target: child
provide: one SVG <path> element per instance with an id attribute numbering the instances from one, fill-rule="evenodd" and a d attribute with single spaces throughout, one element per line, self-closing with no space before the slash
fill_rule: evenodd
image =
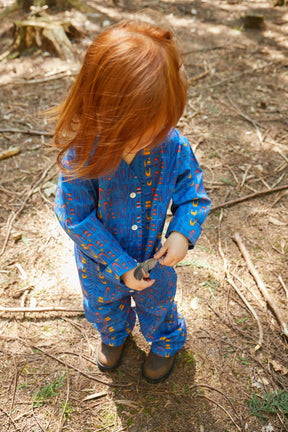
<path id="1" fill-rule="evenodd" d="M 125 22 L 108 29 L 98 36 L 87 51 L 81 70 L 65 102 L 51 112 L 59 118 L 55 133 L 55 143 L 61 150 L 58 156 L 61 172 L 55 204 L 55 211 L 61 225 L 75 243 L 75 255 L 84 298 L 85 317 L 100 331 L 101 339 L 97 353 L 97 363 L 101 371 L 110 371 L 118 367 L 126 338 L 132 332 L 136 317 L 130 301 L 133 296 L 142 332 L 147 341 L 151 342 L 151 349 L 142 369 L 143 376 L 150 382 L 155 383 L 168 377 L 172 369 L 176 354 L 185 342 L 186 330 L 184 318 L 178 313 L 174 300 L 176 288 L 176 275 L 173 266 L 184 258 L 189 248 L 193 248 L 201 232 L 201 225 L 209 212 L 210 202 L 202 185 L 202 172 L 187 140 L 174 128 L 185 108 L 187 83 L 179 52 L 171 32 L 145 23 Z M 133 275 L 137 264 L 153 257 L 158 261 L 150 276 L 147 271 L 140 281 Z M 167 209 L 172 198 L 173 219 L 168 226 L 165 243 L 161 247 L 161 238 Z"/>

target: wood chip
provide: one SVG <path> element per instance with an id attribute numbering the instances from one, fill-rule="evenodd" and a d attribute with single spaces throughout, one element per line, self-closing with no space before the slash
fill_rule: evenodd
<path id="1" fill-rule="evenodd" d="M 0 160 L 2 160 L 13 156 L 21 152 L 21 148 L 19 147 L 10 147 L 10 148 L 1 152 L 0 153 Z"/>
<path id="2" fill-rule="evenodd" d="M 108 394 L 107 391 L 103 391 L 101 392 L 95 393 L 91 395 L 86 396 L 82 401 L 84 401 L 82 402 L 95 399 L 99 399 L 98 398 L 106 396 Z"/>

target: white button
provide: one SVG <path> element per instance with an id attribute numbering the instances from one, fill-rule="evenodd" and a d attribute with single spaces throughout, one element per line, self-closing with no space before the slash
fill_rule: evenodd
<path id="1" fill-rule="evenodd" d="M 132 230 L 135 231 L 139 228 L 138 227 L 137 225 L 132 225 Z"/>
<path id="2" fill-rule="evenodd" d="M 130 198 L 135 198 L 136 196 L 136 194 L 137 193 L 133 192 L 130 194 Z"/>

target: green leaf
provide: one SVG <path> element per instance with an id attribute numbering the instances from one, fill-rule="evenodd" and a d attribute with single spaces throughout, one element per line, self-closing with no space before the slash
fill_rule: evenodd
<path id="1" fill-rule="evenodd" d="M 250 362 L 246 359 L 244 358 L 239 356 L 238 359 L 240 361 L 244 364 L 246 365 L 250 365 Z"/>
<path id="2" fill-rule="evenodd" d="M 250 318 L 248 317 L 244 317 L 239 319 L 238 318 L 237 323 L 241 323 L 245 322 Z"/>
<path id="3" fill-rule="evenodd" d="M 203 268 L 216 270 L 216 268 L 211 265 L 207 263 L 202 261 L 198 261 L 194 259 L 191 260 L 184 260 L 175 265 L 177 266 L 175 267 L 190 266 L 194 266 L 198 268 Z"/>
<path id="4" fill-rule="evenodd" d="M 23 235 L 22 235 L 21 239 L 22 241 L 25 245 L 29 245 L 29 243 L 30 243 L 28 238 Z"/>
<path id="5" fill-rule="evenodd" d="M 224 183 L 232 186 L 236 186 L 235 185 L 231 180 L 224 178 L 220 178 L 219 180 Z"/>
<path id="6" fill-rule="evenodd" d="M 207 104 L 208 107 L 213 113 L 218 114 L 218 113 L 217 109 L 208 103 Z"/>

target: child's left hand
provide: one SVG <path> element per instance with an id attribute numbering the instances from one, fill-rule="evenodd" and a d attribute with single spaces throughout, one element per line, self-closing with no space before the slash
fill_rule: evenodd
<path id="1" fill-rule="evenodd" d="M 172 266 L 176 265 L 179 262 L 184 258 L 188 250 L 188 239 L 182 234 L 178 232 L 173 231 L 169 236 L 165 243 L 162 247 L 154 256 L 155 259 L 163 258 L 160 262 L 161 265 Z"/>

